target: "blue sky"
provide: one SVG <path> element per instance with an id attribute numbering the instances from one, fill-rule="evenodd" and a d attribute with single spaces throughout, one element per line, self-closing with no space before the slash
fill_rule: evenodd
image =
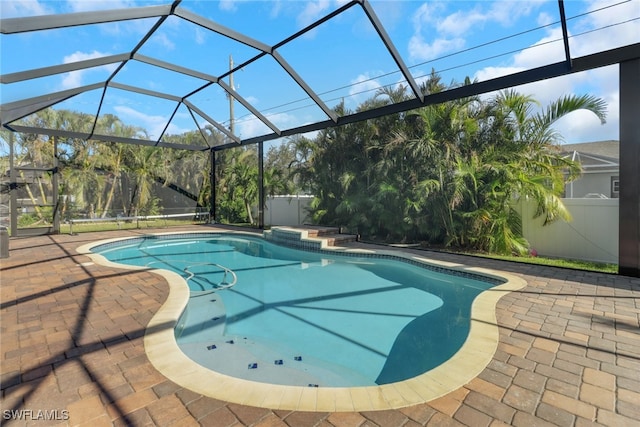
<path id="1" fill-rule="evenodd" d="M 420 79 L 434 69 L 442 75 L 444 82 L 462 81 L 465 76 L 482 80 L 564 60 L 556 1 L 371 1 L 373 7 L 414 77 Z M 361 9 L 357 6 L 278 50 L 328 106 L 332 107 L 342 100 L 352 109 L 382 86 L 403 83 L 402 76 Z M 4 74 L 130 51 L 154 23 L 155 18 L 14 35 L 1 35 L 0 72 Z M 304 1 L 185 0 L 180 6 L 268 45 L 275 44 L 343 5 L 344 1 L 322 0 L 308 2 Z M 259 51 L 172 16 L 140 50 L 141 54 L 218 76 L 228 70 L 230 54 L 237 65 L 254 56 Z M 298 126 L 327 118 L 269 55 L 233 74 L 237 91 L 281 129 Z M 603 97 L 609 106 L 608 123 L 603 126 L 589 113 L 577 112 L 562 120 L 558 127 L 568 143 L 618 138 L 618 67 L 608 67 L 571 76 L 532 84 L 518 89 L 532 95 L 544 105 L 562 95 L 587 93 Z M 570 0 L 565 3 L 573 56 L 580 56 L 640 41 L 640 2 L 636 0 L 581 1 Z M 103 112 L 115 113 L 126 122 L 146 128 L 153 137 L 159 135 L 174 110 L 174 103 L 110 89 L 105 99 Z M 0 4 L 1 18 L 7 18 L 165 4 L 170 2 L 119 0 L 3 0 Z M 113 65 L 2 86 L 1 103 L 103 81 L 114 70 Z M 178 78 L 167 71 L 133 61 L 128 63 L 113 81 L 183 97 L 206 82 L 185 75 Z M 216 120 L 228 126 L 229 106 L 222 89 L 214 85 L 188 99 Z M 235 103 L 236 130 L 244 139 L 270 132 L 243 107 Z M 101 92 L 95 91 L 73 98 L 60 107 L 95 113 Z M 178 133 L 196 128 L 187 108 L 181 108 L 169 126 L 169 133 Z"/>

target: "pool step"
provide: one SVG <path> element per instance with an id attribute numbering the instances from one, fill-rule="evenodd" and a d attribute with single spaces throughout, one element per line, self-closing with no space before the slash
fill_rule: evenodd
<path id="1" fill-rule="evenodd" d="M 291 227 L 287 227 L 293 229 L 307 230 L 308 237 L 313 238 L 327 239 L 327 246 L 338 246 L 343 243 L 353 242 L 357 240 L 357 235 L 345 234 L 340 233 L 340 229 L 337 227 L 320 226 L 308 225 L 301 225 L 303 226 Z"/>
<path id="2" fill-rule="evenodd" d="M 320 237 L 327 240 L 327 246 L 340 246 L 343 244 L 357 241 L 357 235 L 339 234 L 329 234 L 327 235 L 323 235 Z"/>
<path id="3" fill-rule="evenodd" d="M 358 236 L 346 234 L 341 234 L 339 228 L 335 227 L 309 226 L 298 226 L 274 227 L 264 232 L 265 239 L 281 244 L 298 248 L 312 250 L 318 250 L 326 247 L 339 246 L 346 243 L 356 241 Z"/>

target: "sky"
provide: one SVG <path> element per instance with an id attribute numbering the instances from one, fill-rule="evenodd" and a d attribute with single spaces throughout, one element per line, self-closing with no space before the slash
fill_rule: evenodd
<path id="1" fill-rule="evenodd" d="M 564 60 L 557 1 L 530 0 L 488 1 L 372 1 L 371 5 L 413 77 L 419 81 L 435 69 L 446 83 L 461 83 L 466 76 L 480 81 Z M 340 102 L 353 111 L 379 88 L 404 83 L 402 75 L 360 6 L 355 6 L 276 50 L 330 109 Z M 0 73 L 5 74 L 131 51 L 158 19 L 146 19 L 0 36 Z M 271 47 L 345 4 L 342 0 L 295 1 L 287 0 L 254 1 L 240 0 L 184 0 L 179 7 Z M 236 66 L 256 56 L 260 51 L 176 17 L 171 17 L 143 45 L 138 53 L 219 77 L 229 70 L 230 56 Z M 617 65 L 523 86 L 516 89 L 534 97 L 542 107 L 564 95 L 589 94 L 603 98 L 608 104 L 607 123 L 603 126 L 593 114 L 580 111 L 563 118 L 556 126 L 567 143 L 618 139 L 619 95 Z M 277 127 L 284 129 L 328 119 L 323 112 L 269 54 L 233 73 L 235 90 Z M 565 4 L 572 57 L 578 57 L 640 41 L 640 0 L 568 0 Z M 206 81 L 173 73 L 135 61 L 129 61 L 112 81 L 181 97 L 201 88 L 187 99 L 224 126 L 230 126 L 229 100 L 218 84 L 205 87 Z M 169 125 L 176 103 L 116 89 L 108 89 L 101 112 L 115 114 L 128 123 L 146 128 L 151 138 L 156 138 L 166 129 L 173 134 L 195 129 L 195 121 L 186 107 L 180 107 Z M 41 15 L 82 12 L 165 4 L 169 1 L 129 0 L 1 0 L 0 9 L 1 19 Z M 1 104 L 103 81 L 117 68 L 114 64 L 22 82 L 2 85 L 0 95 Z M 269 129 L 237 101 L 234 105 L 234 131 L 244 138 L 270 133 Z M 95 90 L 75 97 L 59 106 L 94 114 L 103 91 Z M 198 124 L 205 120 L 197 115 Z"/>

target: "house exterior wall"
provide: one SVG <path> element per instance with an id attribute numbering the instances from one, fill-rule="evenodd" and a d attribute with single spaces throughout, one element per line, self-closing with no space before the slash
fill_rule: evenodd
<path id="1" fill-rule="evenodd" d="M 565 198 L 582 198 L 589 194 L 597 193 L 598 194 L 602 194 L 609 198 L 614 198 L 618 196 L 612 194 L 611 183 L 611 177 L 618 176 L 618 172 L 604 172 L 600 173 L 586 173 L 581 177 L 575 181 L 567 184 L 565 188 Z"/>
<path id="2" fill-rule="evenodd" d="M 562 199 L 574 219 L 570 222 L 558 221 L 543 227 L 541 218 L 533 219 L 535 208 L 533 203 L 520 202 L 516 208 L 521 214 L 524 237 L 528 240 L 532 248 L 536 250 L 539 255 L 552 257 L 611 263 L 618 263 L 618 257 L 619 199 Z"/>

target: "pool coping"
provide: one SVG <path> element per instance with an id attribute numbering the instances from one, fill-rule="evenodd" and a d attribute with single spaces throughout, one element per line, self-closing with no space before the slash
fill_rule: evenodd
<path id="1" fill-rule="evenodd" d="M 495 286 L 477 296 L 472 304 L 470 332 L 463 346 L 447 361 L 435 368 L 418 376 L 399 382 L 377 386 L 353 387 L 310 387 L 275 385 L 236 378 L 207 369 L 186 356 L 178 347 L 174 334 L 174 329 L 188 302 L 189 292 L 187 284 L 180 275 L 166 270 L 124 265 L 109 261 L 101 255 L 90 251 L 96 246 L 131 239 L 127 238 L 113 238 L 81 245 L 76 251 L 91 258 L 95 263 L 114 268 L 134 270 L 149 270 L 165 278 L 169 286 L 169 294 L 167 299 L 148 324 L 145 332 L 144 343 L 146 354 L 153 366 L 166 377 L 182 387 L 213 398 L 239 404 L 281 410 L 323 412 L 346 412 L 396 409 L 431 401 L 461 387 L 480 374 L 492 359 L 498 345 L 499 332 L 496 319 L 496 305 L 502 296 L 525 287 L 526 281 L 516 276 L 499 271 L 434 260 L 399 250 L 329 247 L 322 250 L 337 253 L 385 255 L 402 258 L 429 266 L 496 278 L 505 279 L 504 283 Z M 260 237 L 255 233 L 222 230 L 210 231 L 155 233 L 147 235 L 160 236 L 206 234 L 233 234 Z"/>

